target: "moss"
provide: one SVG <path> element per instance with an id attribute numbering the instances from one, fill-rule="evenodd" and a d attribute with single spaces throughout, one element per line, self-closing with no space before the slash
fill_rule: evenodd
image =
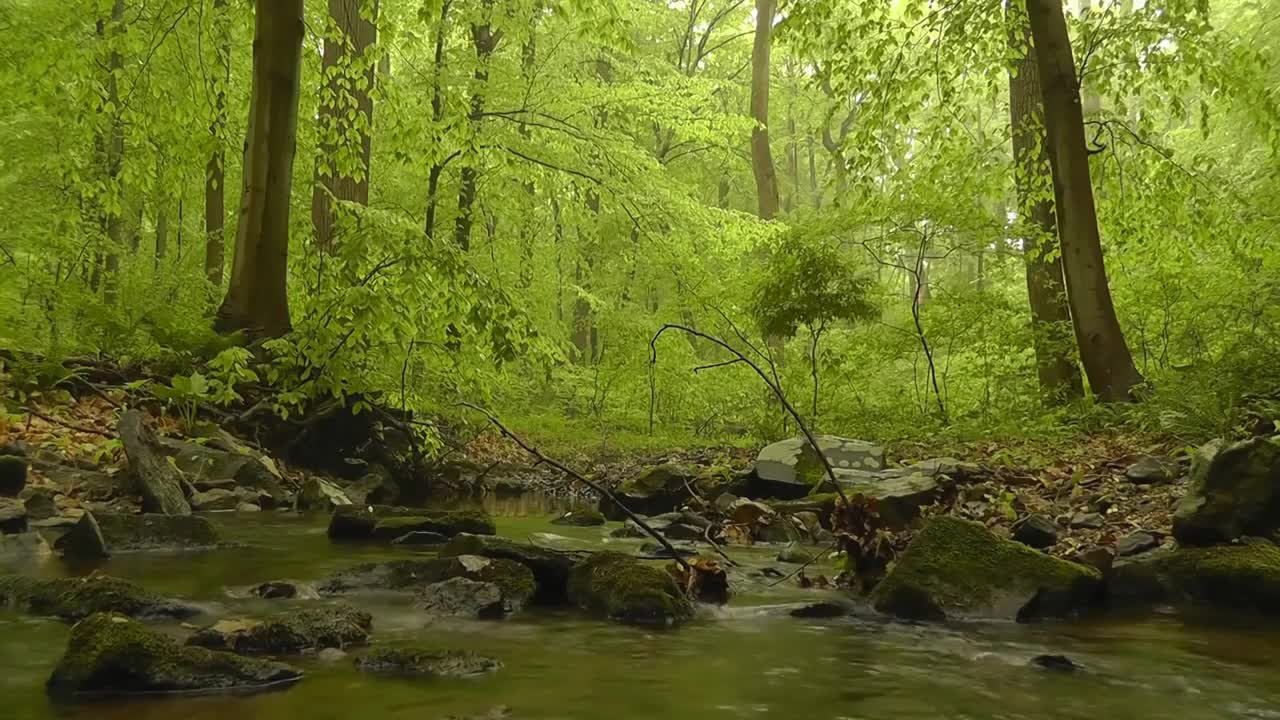
<path id="1" fill-rule="evenodd" d="M 200 548 L 217 546 L 221 539 L 215 527 L 207 518 L 193 515 L 181 516 L 154 514 L 140 514 L 102 513 L 94 515 L 108 551 L 114 552 L 163 548 Z"/>
<path id="2" fill-rule="evenodd" d="M 44 580 L 14 575 L 0 576 L 0 603 L 35 614 L 53 616 L 68 620 L 77 620 L 98 612 L 113 612 L 132 617 L 153 617 L 186 618 L 199 614 L 199 608 L 160 596 L 125 580 L 104 576 Z"/>
<path id="3" fill-rule="evenodd" d="M 260 622 L 245 622 L 217 623 L 200 630 L 187 641 L 189 645 L 228 650 L 242 654 L 293 654 L 330 648 L 341 648 L 366 642 L 372 626 L 372 619 L 369 614 L 346 605 L 338 605 L 331 608 L 309 608 Z"/>
<path id="4" fill-rule="evenodd" d="M 481 535 L 496 535 L 496 528 L 491 517 L 482 511 L 470 510 L 448 511 L 430 511 L 418 509 L 378 506 L 371 507 L 341 506 L 335 510 L 330 522 L 328 533 L 331 539 L 355 540 L 374 539 L 390 541 L 414 531 L 436 532 L 448 536 L 466 533 Z"/>
<path id="5" fill-rule="evenodd" d="M 872 592 L 872 601 L 878 610 L 904 617 L 924 619 L 937 619 L 954 613 L 1002 616 L 1024 620 L 1036 617 L 1066 615 L 1078 610 L 1092 599 L 1100 580 L 1100 574 L 1094 569 L 1052 557 L 1015 542 L 998 538 L 980 524 L 948 517 L 940 517 L 931 521 L 913 540 L 885 578 Z"/>
<path id="6" fill-rule="evenodd" d="M 1182 547 L 1154 552 L 1118 566 L 1108 585 L 1108 601 L 1115 605 L 1156 604 L 1168 603 L 1186 605 L 1254 610 L 1266 614 L 1280 614 L 1280 548 L 1265 540 L 1249 538 L 1240 544 L 1205 547 Z"/>
<path id="7" fill-rule="evenodd" d="M 501 537 L 464 534 L 454 536 L 440 551 L 441 558 L 475 555 L 488 558 L 509 560 L 522 564 L 531 571 L 537 586 L 537 591 L 532 599 L 534 603 L 545 605 L 559 605 L 568 602 L 567 587 L 570 570 L 582 554 L 578 553 L 558 551 L 523 543 L 518 543 Z"/>
<path id="8" fill-rule="evenodd" d="M 64 698 L 86 695 L 115 695 L 164 692 L 203 692 L 258 689 L 296 682 L 302 675 L 301 671 L 279 663 L 243 658 L 230 654 L 179 645 L 175 640 L 118 614 L 96 613 L 73 627 L 66 652 L 48 680 L 47 689 L 51 696 Z"/>
<path id="9" fill-rule="evenodd" d="M 496 584 L 503 592 L 505 597 L 515 603 L 524 604 L 535 594 L 537 586 L 533 573 L 527 566 L 510 559 L 481 557 L 464 555 L 457 557 L 447 557 L 419 560 L 407 560 L 361 564 L 340 572 L 321 582 L 317 589 L 321 594 L 332 595 L 364 590 L 416 590 L 431 584 L 458 577 Z"/>
<path id="10" fill-rule="evenodd" d="M 1245 534 L 1263 535 L 1280 527 L 1280 438 L 1258 437 L 1230 445 L 1215 440 L 1198 449 L 1193 457 L 1190 475 L 1191 483 L 1173 518 L 1173 535 L 1183 544 L 1208 544 L 1231 541 Z"/>
<path id="11" fill-rule="evenodd" d="M 356 659 L 354 663 L 356 669 L 366 672 L 417 677 L 467 677 L 495 671 L 503 667 L 499 661 L 469 652 L 452 650 L 434 651 L 389 649 L 377 651 Z"/>
<path id="12" fill-rule="evenodd" d="M 672 625 L 688 619 L 693 615 L 692 605 L 670 574 L 660 569 L 640 563 L 630 556 L 612 552 L 599 552 L 573 567 L 568 584 L 569 597 L 577 605 L 588 612 L 630 624 L 659 625 Z"/>

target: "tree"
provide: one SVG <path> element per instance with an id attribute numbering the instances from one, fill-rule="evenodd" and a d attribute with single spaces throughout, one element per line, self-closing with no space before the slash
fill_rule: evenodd
<path id="1" fill-rule="evenodd" d="M 230 56 L 230 35 L 227 0 L 214 0 L 213 9 L 216 39 L 216 63 L 209 84 L 214 97 L 214 116 L 210 124 L 210 133 L 213 146 L 206 165 L 204 212 L 205 233 L 204 266 L 206 276 L 216 289 L 221 287 L 225 263 L 225 203 L 227 103 L 227 90 L 231 79 Z"/>
<path id="2" fill-rule="evenodd" d="M 445 57 L 446 37 L 451 0 L 442 0 L 439 18 L 435 28 L 432 89 L 431 102 L 431 114 L 433 125 L 438 126 L 443 122 L 445 113 L 443 78 Z M 433 162 L 428 172 L 427 205 L 425 213 L 424 229 L 427 239 L 434 236 L 438 203 L 439 186 L 447 158 Z"/>
<path id="3" fill-rule="evenodd" d="M 377 40 L 378 0 L 328 0 L 330 31 L 324 42 L 321 73 L 322 84 L 319 123 L 322 138 L 318 148 L 311 211 L 316 246 L 326 253 L 335 251 L 333 200 L 367 205 L 369 200 L 373 107 L 372 91 L 375 83 L 376 64 L 372 51 Z M 354 153 L 348 148 L 352 144 L 356 145 Z"/>
<path id="4" fill-rule="evenodd" d="M 501 39 L 502 33 L 494 30 L 487 17 L 483 21 L 470 25 L 477 63 L 473 79 L 473 87 L 470 106 L 472 132 L 478 133 L 483 117 L 489 74 L 489 62 Z M 458 211 L 455 221 L 455 243 L 464 251 L 469 249 L 473 218 L 473 210 L 476 198 L 478 173 L 476 162 L 477 158 L 473 158 L 462 168 L 458 200 Z M 483 0 L 483 11 L 487 14 L 492 10 L 493 0 Z"/>
<path id="5" fill-rule="evenodd" d="M 769 104 L 771 37 L 776 5 L 776 0 L 756 0 L 756 11 L 754 41 L 751 59 L 751 92 L 750 101 L 751 115 L 756 123 L 751 135 L 751 148 L 752 168 L 756 183 L 759 218 L 770 221 L 778 215 L 780 202 L 777 179 L 769 141 Z"/>
<path id="6" fill-rule="evenodd" d="M 119 251 L 124 246 L 123 190 L 121 178 L 124 155 L 124 128 L 121 116 L 119 77 L 123 67 L 123 58 L 119 46 L 119 38 L 124 32 L 124 0 L 113 0 L 109 21 L 99 19 L 97 26 L 98 37 L 106 39 L 109 45 L 102 110 L 105 114 L 108 127 L 105 135 L 99 134 L 95 140 L 95 146 L 100 155 L 106 199 L 102 212 L 102 229 L 107 242 L 103 263 L 103 296 L 105 304 L 112 305 L 117 301 L 119 290 Z M 93 271 L 97 274 L 97 260 Z"/>
<path id="7" fill-rule="evenodd" d="M 1039 71 L 1035 47 L 1031 43 L 1028 21 L 1021 8 L 1014 6 L 1008 12 L 1011 51 L 1022 55 L 1009 78 L 1009 104 L 1015 180 L 1028 296 L 1031 313 L 1038 378 L 1043 398 L 1047 405 L 1056 405 L 1084 396 L 1079 365 L 1074 358 L 1074 340 L 1070 333 L 1071 319 L 1057 238 L 1057 230 L 1051 193 L 1052 181 L 1047 154 Z"/>
<path id="8" fill-rule="evenodd" d="M 302 38 L 304 34 L 303 0 L 256 0 L 252 87 L 245 147 L 239 221 L 229 287 L 215 320 L 215 328 L 221 332 L 244 330 L 250 334 L 276 338 L 290 331 L 287 288 L 290 203 L 297 128 Z"/>
<path id="9" fill-rule="evenodd" d="M 1133 389 L 1143 381 L 1134 364 L 1114 309 L 1104 262 L 1091 179 L 1083 119 L 1081 95 L 1063 9 L 1059 0 L 1026 0 L 1042 87 L 1047 144 L 1052 172 L 1065 279 L 1076 338 L 1092 392 L 1100 401 L 1109 402 L 1133 400 Z"/>

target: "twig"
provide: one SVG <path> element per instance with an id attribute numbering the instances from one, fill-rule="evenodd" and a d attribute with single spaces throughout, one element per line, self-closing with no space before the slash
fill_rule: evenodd
<path id="1" fill-rule="evenodd" d="M 79 432 L 90 433 L 109 438 L 115 438 L 114 434 L 108 431 L 79 425 L 50 416 L 28 407 L 21 407 L 21 411 L 30 415 L 41 419 Z"/>
<path id="2" fill-rule="evenodd" d="M 780 584 L 802 572 L 810 565 L 834 549 L 840 540 L 835 540 L 830 544 L 820 553 L 816 554 L 809 560 L 803 564 L 793 572 L 788 574 L 766 587 L 773 587 Z"/>
<path id="3" fill-rule="evenodd" d="M 470 402 L 463 401 L 456 404 L 483 414 L 503 435 L 514 442 L 532 456 L 583 484 L 608 499 L 643 530 L 651 536 L 671 554 L 675 561 L 685 572 L 692 574 L 693 570 L 669 541 L 646 523 L 643 518 L 633 512 L 620 502 L 612 492 L 582 475 L 574 470 L 545 455 L 540 451 L 526 442 L 510 430 L 491 412 Z"/>

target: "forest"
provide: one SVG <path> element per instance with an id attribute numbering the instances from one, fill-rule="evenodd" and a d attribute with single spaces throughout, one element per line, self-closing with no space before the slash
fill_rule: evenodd
<path id="1" fill-rule="evenodd" d="M 1280 6 L 1272 0 L 34 0 L 0 0 L 0 542 L 0 695 L 28 718 L 253 716 L 518 718 L 743 715 L 936 718 L 1257 717 L 1280 700 L 1273 655 L 1280 592 L 1280 418 Z M 1078 682 L 1136 674 L 1143 680 L 1096 695 Z M 945 666 L 946 690 L 930 693 L 929 664 Z"/>

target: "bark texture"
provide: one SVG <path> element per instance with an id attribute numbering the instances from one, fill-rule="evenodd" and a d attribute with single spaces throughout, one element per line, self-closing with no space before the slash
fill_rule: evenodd
<path id="1" fill-rule="evenodd" d="M 751 150 L 752 166 L 757 188 L 758 204 L 758 214 L 761 219 L 770 220 L 777 216 L 780 202 L 776 173 L 771 152 L 768 129 L 769 117 L 769 103 L 771 35 L 777 0 L 756 0 L 756 23 L 752 56 L 752 73 L 750 103 L 751 116 L 757 122 L 751 137 Z"/>
<path id="2" fill-rule="evenodd" d="M 210 125 L 213 147 L 206 165 L 204 217 L 206 235 L 204 265 L 206 276 L 216 289 L 222 285 L 225 262 L 225 152 L 227 117 L 226 88 L 230 81 L 230 36 L 226 4 L 226 0 L 214 0 L 214 20 L 217 36 L 216 64 L 214 70 L 217 80 L 211 83 L 214 96 L 214 117 Z"/>

